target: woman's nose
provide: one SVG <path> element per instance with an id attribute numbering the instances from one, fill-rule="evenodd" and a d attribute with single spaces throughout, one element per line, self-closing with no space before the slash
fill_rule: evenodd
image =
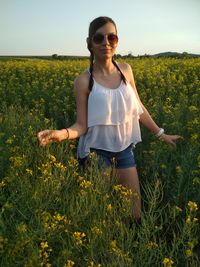
<path id="1" fill-rule="evenodd" d="M 110 44 L 108 40 L 107 34 L 106 36 L 105 34 L 102 44 L 107 45 L 105 44 Z"/>

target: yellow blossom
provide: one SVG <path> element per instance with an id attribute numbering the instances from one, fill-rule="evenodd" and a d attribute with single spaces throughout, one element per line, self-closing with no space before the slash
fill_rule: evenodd
<path id="1" fill-rule="evenodd" d="M 70 149 L 74 149 L 76 147 L 75 144 L 71 144 L 69 145 Z"/>
<path id="2" fill-rule="evenodd" d="M 73 237 L 75 241 L 76 245 L 81 245 L 79 246 L 83 245 L 83 244 L 85 241 L 86 234 L 81 232 L 74 232 L 73 235 Z"/>
<path id="3" fill-rule="evenodd" d="M 191 141 L 193 142 L 197 141 L 199 137 L 198 133 L 194 133 L 192 134 L 191 135 Z"/>
<path id="4" fill-rule="evenodd" d="M 114 186 L 114 190 L 119 193 L 122 197 L 126 198 L 130 198 L 131 196 L 138 197 L 138 195 L 135 191 L 134 193 L 131 189 L 129 189 L 126 187 L 120 184 L 118 185 L 116 185 Z"/>
<path id="5" fill-rule="evenodd" d="M 195 177 L 192 181 L 193 185 L 199 185 L 200 183 L 200 178 L 199 177 Z"/>
<path id="6" fill-rule="evenodd" d="M 52 162 L 56 162 L 56 157 L 53 155 L 49 154 L 48 157 Z"/>
<path id="7" fill-rule="evenodd" d="M 90 264 L 86 266 L 89 267 L 101 267 L 102 265 L 97 263 L 96 265 L 94 261 L 92 261 L 89 263 Z"/>
<path id="8" fill-rule="evenodd" d="M 175 211 L 180 212 L 182 212 L 182 209 L 180 207 L 176 206 L 175 207 Z"/>
<path id="9" fill-rule="evenodd" d="M 186 219 L 186 223 L 189 224 L 191 224 L 191 216 L 189 215 Z"/>
<path id="10" fill-rule="evenodd" d="M 30 175 L 31 175 L 32 177 L 33 173 L 32 169 L 26 168 L 26 172 Z"/>
<path id="11" fill-rule="evenodd" d="M 189 201 L 188 203 L 189 211 L 191 212 L 199 210 L 198 209 L 197 203 L 195 202 Z"/>
<path id="12" fill-rule="evenodd" d="M 193 251 L 191 249 L 187 249 L 185 252 L 187 257 L 189 257 L 193 256 Z"/>
<path id="13" fill-rule="evenodd" d="M 176 172 L 177 174 L 181 174 L 183 172 L 181 166 L 176 166 Z"/>
<path id="14" fill-rule="evenodd" d="M 198 218 L 194 217 L 193 220 L 193 222 L 197 222 L 198 220 Z"/>
<path id="15" fill-rule="evenodd" d="M 113 252 L 117 252 L 119 249 L 117 246 L 117 241 L 116 240 L 112 240 L 110 244 L 111 249 Z"/>
<path id="16" fill-rule="evenodd" d="M 107 207 L 107 209 L 109 212 L 113 210 L 111 209 L 113 209 L 111 204 L 108 204 Z"/>
<path id="17" fill-rule="evenodd" d="M 6 186 L 6 182 L 2 180 L 0 183 L 0 188 L 2 188 Z"/>
<path id="18" fill-rule="evenodd" d="M 153 249 L 158 248 L 158 244 L 156 242 L 150 241 L 150 242 L 146 244 L 148 245 L 146 245 L 148 249 Z"/>
<path id="19" fill-rule="evenodd" d="M 80 187 L 84 189 L 91 188 L 93 184 L 92 183 L 91 181 L 86 180 L 82 180 L 80 184 Z"/>
<path id="20" fill-rule="evenodd" d="M 51 121 L 47 118 L 44 118 L 45 125 L 46 124 L 47 124 Z"/>
<path id="21" fill-rule="evenodd" d="M 75 264 L 75 262 L 71 260 L 67 260 L 67 261 L 64 265 L 63 267 L 73 267 Z"/>
<path id="22" fill-rule="evenodd" d="M 102 230 L 95 226 L 91 228 L 91 232 L 96 235 L 98 236 L 102 235 L 103 231 L 102 233 Z"/>
<path id="23" fill-rule="evenodd" d="M 60 162 L 56 162 L 55 161 L 54 166 L 57 166 L 55 167 L 62 170 L 60 171 L 65 171 L 66 169 L 66 167 Z"/>
<path id="24" fill-rule="evenodd" d="M 163 261 L 164 267 L 171 267 L 173 264 L 174 263 L 172 259 L 165 257 Z"/>
<path id="25" fill-rule="evenodd" d="M 46 241 L 42 241 L 40 244 L 41 248 L 43 249 L 48 248 L 48 242 Z"/>

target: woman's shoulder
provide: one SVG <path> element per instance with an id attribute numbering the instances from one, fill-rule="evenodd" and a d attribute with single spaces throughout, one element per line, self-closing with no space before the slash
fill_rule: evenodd
<path id="1" fill-rule="evenodd" d="M 90 75 L 88 71 L 89 70 L 86 70 L 83 72 L 78 76 L 76 78 L 74 82 L 75 89 L 84 88 L 82 89 L 88 90 L 89 84 Z"/>
<path id="2" fill-rule="evenodd" d="M 130 65 L 128 63 L 124 62 L 117 62 L 118 65 L 121 70 L 121 71 L 128 72 L 132 71 L 132 69 Z"/>
<path id="3" fill-rule="evenodd" d="M 132 78 L 133 74 L 131 66 L 127 63 L 125 62 L 117 62 L 118 65 L 120 69 L 128 81 L 130 81 Z"/>

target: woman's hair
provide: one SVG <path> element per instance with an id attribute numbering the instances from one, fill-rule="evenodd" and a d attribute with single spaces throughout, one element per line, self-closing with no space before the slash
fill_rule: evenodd
<path id="1" fill-rule="evenodd" d="M 103 26 L 108 23 L 112 23 L 115 27 L 116 31 L 117 34 L 117 28 L 115 22 L 110 18 L 105 16 L 101 16 L 96 18 L 90 23 L 89 28 L 88 38 L 87 47 L 90 52 L 90 75 L 89 88 L 90 92 L 92 90 L 93 82 L 93 74 L 92 76 L 93 71 L 94 55 L 92 49 L 91 50 L 92 44 L 92 38 L 94 34 L 95 34 L 97 30 Z M 124 83 L 126 83 L 126 79 L 125 77 L 118 66 L 116 62 L 115 62 L 113 58 L 112 61 L 113 63 L 121 74 L 121 79 L 122 79 Z"/>

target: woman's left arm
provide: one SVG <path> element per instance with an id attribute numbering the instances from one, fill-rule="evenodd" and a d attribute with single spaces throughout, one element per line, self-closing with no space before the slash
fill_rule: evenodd
<path id="1" fill-rule="evenodd" d="M 137 91 L 132 70 L 130 66 L 128 65 L 130 69 L 129 70 L 129 76 L 130 80 L 129 80 L 141 105 L 143 110 L 143 112 L 140 116 L 140 122 L 147 128 L 156 136 L 161 140 L 166 142 L 166 143 L 175 147 L 176 147 L 176 141 L 180 139 L 183 139 L 183 137 L 179 135 L 173 135 L 165 134 L 163 129 L 160 128 L 155 122 L 141 101 Z"/>

